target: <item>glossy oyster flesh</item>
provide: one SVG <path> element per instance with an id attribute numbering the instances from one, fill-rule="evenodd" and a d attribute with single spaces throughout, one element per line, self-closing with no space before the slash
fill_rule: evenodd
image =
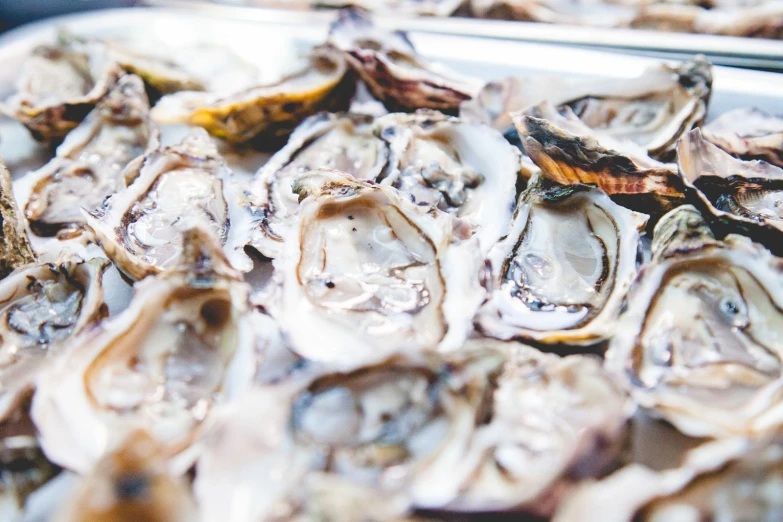
<path id="1" fill-rule="evenodd" d="M 80 229 L 85 221 L 80 209 L 91 210 L 101 205 L 106 198 L 123 189 L 132 181 L 137 169 L 125 167 L 147 151 L 158 147 L 159 132 L 149 117 L 149 105 L 142 81 L 134 75 L 124 75 L 109 91 L 80 125 L 69 134 L 57 150 L 57 155 L 41 169 L 27 175 L 17 188 L 17 194 L 31 228 L 38 236 L 51 236 L 61 232 L 71 233 Z"/>
<path id="2" fill-rule="evenodd" d="M 136 179 L 128 187 L 110 197 L 99 207 L 89 212 L 83 211 L 88 226 L 98 239 L 107 255 L 127 277 L 137 280 L 177 265 L 182 249 L 182 238 L 185 230 L 194 226 L 202 226 L 209 230 L 238 269 L 248 271 L 253 264 L 243 251 L 246 230 L 250 217 L 244 218 L 245 211 L 239 207 L 232 193 L 233 184 L 228 170 L 209 137 L 202 129 L 196 129 L 178 145 L 160 148 L 147 154 L 139 161 L 133 162 L 123 174 L 126 179 Z"/>
<path id="3" fill-rule="evenodd" d="M 498 132 L 483 125 L 469 124 L 434 111 L 421 110 L 413 114 L 390 114 L 377 119 L 375 123 L 376 134 L 388 144 L 390 153 L 388 169 L 380 175 L 380 183 L 410 194 L 414 203 L 432 205 L 459 218 L 471 227 L 471 233 L 478 238 L 482 253 L 486 253 L 499 239 L 507 234 L 515 202 L 518 177 L 523 172 L 528 175 L 521 164 L 519 151 L 505 140 Z"/>
<path id="4" fill-rule="evenodd" d="M 569 107 L 563 107 L 559 111 L 546 102 L 523 112 L 514 114 L 513 118 L 526 153 L 540 168 L 544 176 L 560 184 L 594 184 L 623 205 L 633 209 L 656 214 L 664 212 L 682 203 L 684 199 L 682 182 L 677 174 L 675 165 L 658 162 L 650 158 L 645 151 L 632 142 L 602 135 L 598 136 L 577 117 Z"/>
<path id="5" fill-rule="evenodd" d="M 476 317 L 477 327 L 486 335 L 503 339 L 521 338 L 550 343 L 564 343 L 574 345 L 595 343 L 611 336 L 625 296 L 637 273 L 637 258 L 640 247 L 640 232 L 646 224 L 647 216 L 626 209 L 616 204 L 600 190 L 583 185 L 562 186 L 537 177 L 521 196 L 510 233 L 491 250 L 488 259 L 491 273 L 489 295 Z"/>
<path id="6" fill-rule="evenodd" d="M 253 206 L 259 222 L 250 244 L 270 259 L 278 256 L 281 250 L 286 222 L 299 208 L 299 196 L 291 189 L 297 179 L 311 170 L 323 167 L 339 170 L 359 180 L 376 180 L 388 162 L 387 144 L 372 133 L 372 117 L 353 114 L 320 113 L 307 119 L 295 130 L 285 147 L 275 154 L 255 175 Z"/>
<path id="7" fill-rule="evenodd" d="M 32 417 L 39 431 L 42 446 L 51 460 L 70 469 L 85 473 L 105 454 L 112 451 L 136 429 L 147 430 L 172 456 L 180 455 L 187 464 L 201 425 L 215 404 L 232 396 L 248 382 L 247 353 L 253 350 L 254 334 L 248 309 L 249 287 L 229 264 L 207 229 L 190 229 L 185 232 L 183 252 L 180 263 L 169 271 L 136 284 L 131 302 L 126 310 L 90 331 L 73 338 L 63 354 L 41 379 L 33 401 Z"/>
<path id="8" fill-rule="evenodd" d="M 406 111 L 426 108 L 444 111 L 455 111 L 462 102 L 475 96 L 482 85 L 476 80 L 463 77 L 439 64 L 429 61 L 418 55 L 408 38 L 401 32 L 388 33 L 376 28 L 366 14 L 358 10 L 343 10 L 331 28 L 329 41 L 344 53 L 346 60 L 368 87 L 371 93 L 390 110 Z"/>
<path id="9" fill-rule="evenodd" d="M 3 240 L 0 246 L 0 281 L 15 269 L 36 261 L 35 256 L 28 237 L 24 219 L 19 209 L 15 198 L 10 174 L 6 167 L 0 161 L 0 224 Z"/>
<path id="10" fill-rule="evenodd" d="M 300 486 L 305 477 L 322 481 L 330 479 L 374 489 L 380 506 L 415 507 L 447 511 L 488 511 L 511 508 L 548 515 L 572 473 L 596 476 L 615 455 L 626 419 L 632 409 L 620 387 L 603 371 L 598 360 L 581 356 L 562 358 L 516 344 L 474 342 L 449 355 L 407 358 L 398 356 L 378 364 L 336 374 L 313 369 L 314 375 L 254 390 L 221 418 L 198 464 L 195 490 L 207 520 L 219 514 L 231 521 L 272 520 L 275 513 L 297 512 L 308 499 L 302 498 Z M 267 430 L 257 430 L 257 417 L 236 412 L 264 412 Z"/>
<path id="11" fill-rule="evenodd" d="M 343 367 L 386 358 L 391 353 L 439 348 L 445 350 L 458 348 L 467 336 L 471 318 L 482 298 L 478 280 L 479 253 L 475 240 L 460 237 L 460 228 L 451 216 L 426 205 L 415 205 L 406 195 L 394 189 L 357 180 L 340 172 L 322 169 L 300 178 L 294 188 L 302 200 L 280 256 L 275 259 L 275 269 L 282 288 L 279 296 L 267 305 L 288 336 L 295 351 L 308 359 L 329 362 Z"/>
<path id="12" fill-rule="evenodd" d="M 24 124 L 36 140 L 47 142 L 57 142 L 80 123 L 124 72 L 108 55 L 102 46 L 87 44 L 78 46 L 39 47 L 35 49 L 24 65 L 16 85 L 17 91 L 0 106 L 2 112 Z"/>
<path id="13" fill-rule="evenodd" d="M 746 161 L 735 158 L 705 140 L 697 128 L 685 136 L 678 145 L 678 159 L 683 180 L 706 215 L 712 218 L 712 225 L 721 232 L 738 231 L 764 244 L 776 254 L 783 254 L 783 247 L 780 243 L 783 231 L 783 169 L 760 160 Z"/>
<path id="14" fill-rule="evenodd" d="M 737 109 L 723 114 L 705 126 L 701 128 L 704 139 L 716 145 L 730 154 L 745 160 L 757 159 L 766 161 L 783 168 L 783 117 L 773 115 L 757 109 Z"/>
<path id="15" fill-rule="evenodd" d="M 354 91 L 354 82 L 342 53 L 329 46 L 321 46 L 312 50 L 304 67 L 287 75 L 275 83 L 251 86 L 229 94 L 209 92 L 183 91 L 163 97 L 152 110 L 154 120 L 163 123 L 181 123 L 203 127 L 212 135 L 234 142 L 246 142 L 253 141 L 262 146 L 274 143 L 281 138 L 286 138 L 303 119 L 321 111 L 345 110 Z"/>
<path id="16" fill-rule="evenodd" d="M 783 422 L 779 404 L 783 396 L 783 344 L 778 333 L 782 327 L 783 263 L 760 246 L 741 236 L 729 235 L 722 241 L 716 240 L 695 207 L 686 204 L 664 216 L 656 227 L 652 245 L 653 259 L 642 270 L 639 278 L 628 298 L 628 308 L 619 321 L 607 355 L 607 366 L 625 377 L 636 401 L 654 414 L 667 420 L 687 435 L 718 437 L 756 435 L 778 428 Z"/>
<path id="17" fill-rule="evenodd" d="M 147 433 L 142 430 L 132 433 L 116 450 L 102 459 L 88 475 L 81 479 L 74 493 L 56 513 L 52 522 L 128 522 L 137 520 L 187 522 L 198 519 L 197 511 L 186 480 L 181 477 L 173 476 L 166 466 L 167 456 L 166 449 Z"/>
<path id="18" fill-rule="evenodd" d="M 553 106 L 568 105 L 576 116 L 595 134 L 630 140 L 654 157 L 670 154 L 681 134 L 704 121 L 711 92 L 712 74 L 710 63 L 704 57 L 697 57 L 676 67 L 666 64 L 661 64 L 649 67 L 638 77 L 627 79 L 594 79 L 590 80 L 549 76 L 514 77 L 488 83 L 474 99 L 463 103 L 459 115 L 467 121 L 490 124 L 502 132 L 509 133 L 513 128 L 510 112 L 520 111 L 548 100 Z"/>
<path id="19" fill-rule="evenodd" d="M 60 352 L 62 345 L 72 337 L 80 333 L 108 314 L 103 298 L 102 275 L 109 265 L 105 259 L 93 259 L 86 262 L 73 257 L 54 264 L 32 264 L 18 269 L 0 282 L 0 403 L 0 420 L 5 418 L 33 388 L 37 377 L 51 361 L 50 352 Z"/>

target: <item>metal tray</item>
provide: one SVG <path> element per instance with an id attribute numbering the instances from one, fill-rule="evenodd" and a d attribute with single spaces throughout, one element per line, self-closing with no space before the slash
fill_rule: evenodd
<path id="1" fill-rule="evenodd" d="M 699 34 L 661 32 L 649 30 L 614 28 L 602 28 L 526 22 L 476 19 L 460 17 L 436 18 L 431 17 L 407 18 L 384 15 L 375 21 L 381 28 L 402 27 L 408 30 L 427 33 L 460 35 L 574 46 L 663 58 L 682 59 L 695 53 L 706 54 L 716 65 L 722 65 L 783 71 L 783 40 L 778 40 Z M 328 10 L 312 11 L 275 9 L 249 6 L 216 4 L 207 0 L 142 0 L 145 5 L 188 8 L 198 12 L 268 23 L 327 23 L 335 15 Z"/>

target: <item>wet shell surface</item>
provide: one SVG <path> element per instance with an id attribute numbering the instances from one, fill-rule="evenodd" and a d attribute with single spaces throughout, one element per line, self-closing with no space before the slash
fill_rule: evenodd
<path id="1" fill-rule="evenodd" d="M 746 108 L 727 112 L 701 128 L 702 133 L 704 138 L 734 156 L 747 160 L 757 159 L 766 161 L 779 167 L 783 167 L 783 117 L 770 114 L 758 109 L 750 109 Z"/>

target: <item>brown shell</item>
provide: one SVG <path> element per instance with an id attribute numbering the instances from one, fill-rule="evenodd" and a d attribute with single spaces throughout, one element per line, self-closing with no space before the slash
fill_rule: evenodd
<path id="1" fill-rule="evenodd" d="M 0 223 L 3 240 L 0 249 L 0 280 L 17 268 L 36 261 L 35 256 L 29 242 L 23 219 L 14 197 L 10 175 L 6 167 L 0 162 Z"/>

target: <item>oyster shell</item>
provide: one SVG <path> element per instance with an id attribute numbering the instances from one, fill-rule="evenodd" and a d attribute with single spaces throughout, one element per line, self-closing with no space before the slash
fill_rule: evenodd
<path id="1" fill-rule="evenodd" d="M 704 138 L 732 155 L 746 160 L 755 159 L 763 160 L 783 168 L 783 117 L 770 114 L 755 108 L 733 110 L 723 114 L 705 126 L 700 128 Z"/>
<path id="2" fill-rule="evenodd" d="M 234 142 L 248 142 L 253 140 L 261 144 L 288 136 L 303 119 L 321 111 L 345 110 L 355 87 L 343 54 L 329 46 L 321 46 L 313 49 L 309 56 L 305 67 L 286 76 L 275 83 L 249 87 L 228 95 L 219 93 L 183 91 L 165 96 L 153 107 L 152 115 L 155 120 L 162 123 L 181 123 L 203 127 L 212 135 Z"/>
<path id="3" fill-rule="evenodd" d="M 544 176 L 560 184 L 594 184 L 625 206 L 648 213 L 662 213 L 682 203 L 684 199 L 682 182 L 679 178 L 674 165 L 666 164 L 651 159 L 644 150 L 628 140 L 621 140 L 605 135 L 597 135 L 578 118 L 569 107 L 564 107 L 559 111 L 547 102 L 512 116 L 526 153 L 541 169 Z"/>
<path id="4" fill-rule="evenodd" d="M 778 39 L 783 38 L 783 2 L 775 1 L 761 3 L 755 6 L 705 10 L 694 20 L 693 28 L 695 32 L 711 34 Z"/>
<path id="5" fill-rule="evenodd" d="M 0 475 L 0 516 L 3 520 L 10 521 L 23 520 L 22 516 L 27 498 L 35 491 L 55 476 L 60 470 L 46 459 L 38 444 L 34 434 L 16 433 L 2 436 L 0 440 L 0 466 L 4 472 Z"/>
<path id="6" fill-rule="evenodd" d="M 52 522 L 130 522 L 145 521 L 190 522 L 199 518 L 187 483 L 183 478 L 172 476 L 166 468 L 166 457 L 165 448 L 161 447 L 154 438 L 143 430 L 131 434 L 117 450 L 103 458 L 89 474 L 82 479 L 74 495 L 55 514 Z"/>
<path id="7" fill-rule="evenodd" d="M 16 408 L 21 400 L 31 391 L 38 376 L 50 362 L 49 352 L 61 351 L 62 345 L 70 338 L 86 330 L 109 313 L 103 299 L 102 277 L 109 264 L 105 259 L 95 259 L 85 262 L 76 257 L 71 257 L 54 264 L 31 264 L 18 269 L 0 282 L 0 414 L 0 421 Z"/>
<path id="8" fill-rule="evenodd" d="M 279 296 L 267 305 L 290 340 L 295 351 L 306 358 L 346 367 L 381 360 L 400 350 L 455 349 L 462 344 L 470 328 L 470 320 L 482 297 L 477 278 L 479 255 L 475 240 L 461 240 L 459 227 L 450 216 L 431 207 L 413 204 L 406 195 L 394 189 L 358 180 L 337 171 L 321 169 L 300 178 L 294 188 L 302 200 L 283 246 L 282 254 L 273 263 L 282 288 Z"/>
<path id="9" fill-rule="evenodd" d="M 139 161 L 134 161 L 122 175 L 127 179 L 136 179 L 128 187 L 113 195 L 95 210 L 83 212 L 87 225 L 100 242 L 106 254 L 127 277 L 136 280 L 158 273 L 176 265 L 182 250 L 183 231 L 198 225 L 210 230 L 218 242 L 222 245 L 233 265 L 244 272 L 252 268 L 252 263 L 243 250 L 246 239 L 242 223 L 243 210 L 238 208 L 231 196 L 229 172 L 208 135 L 198 128 L 177 145 L 157 149 L 147 154 Z"/>
<path id="10" fill-rule="evenodd" d="M 17 92 L 4 101 L 0 108 L 4 114 L 16 119 L 26 126 L 36 140 L 47 142 L 60 140 L 81 122 L 124 72 L 108 55 L 102 46 L 86 44 L 78 46 L 58 47 L 43 46 L 35 49 L 24 65 L 16 85 Z"/>
<path id="11" fill-rule="evenodd" d="M 400 32 L 383 32 L 373 25 L 372 20 L 362 11 L 353 9 L 340 11 L 336 22 L 331 27 L 329 41 L 343 52 L 349 64 L 367 85 L 371 93 L 390 110 L 408 111 L 424 108 L 452 111 L 456 110 L 462 102 L 476 95 L 482 85 L 476 80 L 463 77 L 439 64 L 431 62 L 418 55 L 405 34 Z"/>
<path id="12" fill-rule="evenodd" d="M 488 259 L 490 270 L 490 294 L 476 316 L 476 325 L 484 334 L 501 339 L 524 338 L 546 343 L 587 344 L 598 342 L 611 336 L 625 296 L 637 273 L 637 257 L 640 244 L 640 232 L 646 224 L 647 216 L 631 211 L 616 204 L 600 190 L 583 185 L 562 186 L 535 177 L 520 198 L 510 233 L 491 250 Z"/>
<path id="13" fill-rule="evenodd" d="M 375 125 L 377 135 L 387 142 L 390 150 L 389 167 L 381 176 L 380 183 L 410 194 L 415 203 L 432 205 L 459 218 L 468 224 L 479 241 L 481 249 L 484 254 L 502 237 L 507 234 L 515 203 L 518 177 L 522 172 L 529 175 L 522 166 L 518 149 L 509 144 L 499 133 L 485 126 L 465 123 L 456 118 L 446 116 L 438 112 L 422 110 L 412 114 L 390 114 L 377 119 Z"/>
<path id="14" fill-rule="evenodd" d="M 346 0 L 311 0 L 318 7 L 322 6 L 343 8 L 348 7 L 359 8 L 377 13 L 392 14 L 396 16 L 432 16 L 447 17 L 451 15 L 461 7 L 463 0 Z"/>
<path id="15" fill-rule="evenodd" d="M 388 152 L 386 144 L 372 133 L 372 117 L 353 114 L 341 114 L 321 113 L 305 120 L 292 134 L 287 145 L 273 156 L 257 173 L 254 183 L 254 212 L 260 215 L 260 222 L 251 242 L 252 246 L 269 258 L 277 257 L 281 250 L 286 221 L 295 213 L 299 206 L 298 195 L 293 192 L 292 186 L 299 177 L 313 169 L 324 167 L 340 170 L 360 180 L 376 180 L 387 164 Z"/>
<path id="16" fill-rule="evenodd" d="M 248 311 L 249 287 L 229 264 L 208 230 L 191 228 L 184 233 L 183 254 L 179 265 L 135 285 L 133 298 L 126 310 L 92 330 L 72 339 L 64 354 L 39 380 L 31 411 L 44 450 L 51 460 L 70 469 L 85 472 L 106 453 L 111 451 L 136 429 L 146 430 L 183 464 L 190 463 L 201 425 L 215 404 L 239 392 L 251 379 L 248 359 L 254 351 L 255 334 Z"/>
<path id="17" fill-rule="evenodd" d="M 20 212 L 14 194 L 10 174 L 5 166 L 0 161 L 0 222 L 3 240 L 0 246 L 0 281 L 15 269 L 36 261 L 32 248 L 29 241 L 23 218 Z"/>
<path id="18" fill-rule="evenodd" d="M 783 169 L 763 161 L 745 161 L 735 158 L 704 140 L 698 128 L 684 136 L 678 145 L 678 159 L 684 184 L 690 189 L 699 205 L 707 215 L 712 215 L 716 231 L 738 231 L 767 246 L 777 254 L 783 254 L 783 245 L 780 241 L 783 231 Z"/>
<path id="19" fill-rule="evenodd" d="M 62 232 L 72 234 L 82 228 L 84 221 L 80 208 L 91 210 L 101 205 L 104 199 L 125 188 L 134 179 L 123 175 L 133 176 L 139 172 L 132 166 L 125 171 L 127 165 L 147 151 L 157 148 L 159 141 L 159 131 L 149 118 L 149 105 L 142 81 L 134 75 L 124 75 L 109 91 L 80 125 L 69 134 L 57 150 L 57 156 L 40 169 L 27 175 L 17 187 L 17 193 L 31 228 L 38 236 L 52 236 Z"/>
<path id="20" fill-rule="evenodd" d="M 779 312 L 783 306 L 782 261 L 745 237 L 730 235 L 720 242 L 715 239 L 694 206 L 684 205 L 664 216 L 656 226 L 652 244 L 653 258 L 643 269 L 628 299 L 628 307 L 618 323 L 607 354 L 607 367 L 625 377 L 635 400 L 654 414 L 665 419 L 687 435 L 709 437 L 755 435 L 779 428 L 783 422 L 779 405 L 783 397 L 783 344 L 778 333 L 783 326 Z"/>
<path id="21" fill-rule="evenodd" d="M 471 11 L 476 17 L 541 22 L 574 25 L 584 25 L 608 27 L 620 27 L 629 25 L 637 11 L 633 6 L 622 5 L 622 2 L 609 2 L 590 0 L 470 0 Z"/>
<path id="22" fill-rule="evenodd" d="M 572 473 L 597 474 L 618 450 L 616 445 L 632 408 L 621 388 L 602 369 L 599 360 L 581 356 L 557 357 L 517 344 L 475 342 L 454 353 L 425 357 L 396 357 L 382 363 L 342 373 L 330 373 L 323 368 L 305 377 L 273 386 L 256 388 L 220 418 L 198 463 L 195 490 L 207 520 L 219 515 L 232 522 L 272 520 L 276 514 L 300 510 L 302 477 L 372 487 L 378 499 L 363 506 L 364 517 L 372 518 L 376 506 L 414 507 L 450 511 L 488 511 L 511 508 L 549 514 Z M 257 419 L 245 412 L 264 412 L 266 430 L 257 430 Z"/>

